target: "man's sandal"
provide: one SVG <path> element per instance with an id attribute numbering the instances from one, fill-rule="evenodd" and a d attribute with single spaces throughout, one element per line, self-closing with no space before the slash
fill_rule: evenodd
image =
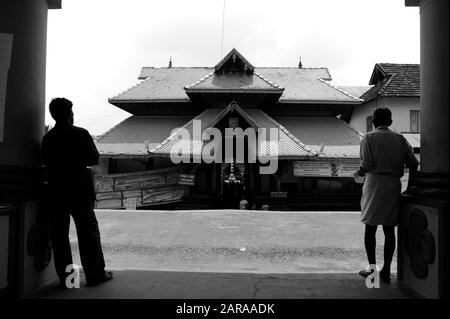
<path id="1" fill-rule="evenodd" d="M 360 275 L 364 277 L 368 277 L 369 275 L 373 273 L 373 271 L 370 271 L 362 270 L 359 272 L 359 276 Z"/>
<path id="2" fill-rule="evenodd" d="M 385 283 L 390 283 L 391 281 L 390 274 L 386 273 L 387 272 L 380 271 L 379 274 L 380 279 Z M 374 272 L 372 271 L 361 270 L 358 274 L 364 277 L 367 277 Z"/>

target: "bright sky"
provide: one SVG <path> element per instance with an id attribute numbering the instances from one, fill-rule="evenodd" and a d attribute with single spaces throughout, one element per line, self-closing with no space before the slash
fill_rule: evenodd
<path id="1" fill-rule="evenodd" d="M 223 0 L 63 0 L 62 10 L 49 10 L 48 33 L 46 106 L 53 97 L 65 96 L 74 102 L 75 125 L 86 127 L 93 135 L 103 133 L 130 115 L 107 102 L 109 98 L 136 84 L 138 75 L 142 66 L 166 67 L 171 55 L 175 66 L 214 66 L 221 58 Z M 297 66 L 301 55 L 303 67 L 328 67 L 334 83 L 340 85 L 367 85 L 375 62 L 419 63 L 419 8 L 405 7 L 403 0 L 225 0 L 225 23 L 223 45 L 223 56 L 234 47 L 239 51 L 255 66 Z M 46 123 L 54 124 L 47 110 Z"/>

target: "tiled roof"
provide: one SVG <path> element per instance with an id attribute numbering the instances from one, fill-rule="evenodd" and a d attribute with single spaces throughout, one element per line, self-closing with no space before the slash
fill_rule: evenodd
<path id="1" fill-rule="evenodd" d="M 223 91 L 228 92 L 239 92 L 241 91 L 250 92 L 254 91 L 259 92 L 269 92 L 282 93 L 284 89 L 262 77 L 262 76 L 257 73 L 249 74 L 226 74 L 228 75 L 212 73 L 191 85 L 185 87 L 186 92 L 200 91 L 219 92 Z"/>
<path id="2" fill-rule="evenodd" d="M 298 101 L 313 102 L 349 102 L 358 103 L 361 101 L 358 98 L 350 96 L 339 90 L 328 82 L 331 78 L 327 68 L 313 69 L 287 68 L 256 68 L 254 72 L 258 72 L 277 84 L 285 88 L 283 94 L 280 98 L 280 102 Z"/>
<path id="3" fill-rule="evenodd" d="M 414 148 L 420 148 L 420 133 L 402 133 L 404 132 L 400 133 L 403 135 L 410 145 Z"/>
<path id="4" fill-rule="evenodd" d="M 96 146 L 101 156 L 125 156 L 145 156 L 149 154 L 146 148 L 144 143 L 99 143 L 95 142 Z M 157 143 L 149 143 L 149 149 L 159 144 Z"/>
<path id="5" fill-rule="evenodd" d="M 401 74 L 401 73 L 420 78 L 420 64 L 408 64 L 386 63 L 378 63 L 378 64 L 382 71 L 386 74 Z"/>
<path id="6" fill-rule="evenodd" d="M 372 85 L 368 86 L 338 86 L 340 89 L 354 96 L 359 98 L 366 92 L 371 88 L 374 86 Z"/>
<path id="7" fill-rule="evenodd" d="M 262 111 L 257 109 L 250 109 L 242 110 L 234 101 L 225 109 L 219 109 L 211 108 L 206 110 L 187 123 L 183 128 L 188 130 L 191 137 L 193 136 L 193 120 L 200 120 L 201 130 L 202 131 L 209 127 L 213 127 L 220 119 L 233 109 L 236 109 L 243 117 L 247 119 L 249 123 L 257 128 L 281 128 L 279 124 Z M 315 151 L 310 150 L 297 139 L 286 129 L 282 128 L 280 132 L 278 148 L 278 158 L 299 158 L 316 157 Z M 172 148 L 178 141 L 178 134 L 175 133 L 164 141 L 150 152 L 156 155 L 168 156 L 171 152 Z M 194 140 L 188 145 L 190 154 L 196 156 L 200 156 L 203 145 L 203 141 L 199 140 Z M 259 155 L 270 156 L 270 151 L 269 144 L 263 144 L 258 151 Z M 269 136 L 269 129 L 267 133 Z"/>
<path id="8" fill-rule="evenodd" d="M 324 80 L 332 80 L 327 68 L 277 68 L 263 67 L 261 68 L 255 68 L 254 72 L 264 79 L 256 79 L 252 85 L 267 87 L 266 81 L 270 87 L 277 86 L 284 89 L 283 93 L 279 101 L 284 102 L 352 103 L 359 104 L 360 100 L 358 98 L 346 93 Z M 185 86 L 189 86 L 203 79 L 201 82 L 206 84 L 207 79 L 214 80 L 216 77 L 208 77 L 214 70 L 214 68 L 201 67 L 173 67 L 171 68 L 143 68 L 139 77 L 142 80 L 137 85 L 110 99 L 111 103 L 123 101 L 158 101 L 171 100 L 188 101 L 188 97 L 184 89 Z M 234 84 L 227 84 L 222 80 L 220 86 L 225 87 L 229 85 L 232 87 L 240 83 L 232 77 L 228 77 L 229 81 Z"/>
<path id="9" fill-rule="evenodd" d="M 372 74 L 370 83 L 375 85 L 360 97 L 364 100 L 368 101 L 379 96 L 417 97 L 420 97 L 420 64 L 404 64 L 382 63 L 376 64 Z"/>
<path id="10" fill-rule="evenodd" d="M 359 158 L 359 146 L 361 135 L 344 122 L 336 118 L 300 117 L 289 117 L 283 116 L 271 117 L 259 109 L 239 109 L 239 113 L 254 126 L 268 129 L 273 128 L 280 128 L 280 137 L 278 146 L 279 157 L 287 159 L 296 158 L 316 157 L 319 152 L 319 158 Z M 192 124 L 194 119 L 201 120 L 202 130 L 213 125 L 228 112 L 226 110 L 213 108 L 204 111 L 193 119 L 189 117 L 163 116 L 132 116 L 98 138 L 96 145 L 102 156 L 149 156 L 144 141 L 148 140 L 148 150 L 156 155 L 168 156 L 177 139 L 170 135 L 173 129 L 183 127 L 187 129 L 192 137 Z M 405 133 L 404 135 L 413 147 L 420 147 L 419 134 Z M 202 149 L 203 141 L 196 141 L 198 150 Z M 189 148 L 195 154 L 192 143 Z M 268 148 L 263 153 L 268 154 Z"/>
<path id="11" fill-rule="evenodd" d="M 270 134 L 269 133 L 270 128 L 275 128 L 279 129 L 278 157 L 283 159 L 287 159 L 303 157 L 316 157 L 317 153 L 306 145 L 295 136 L 287 129 L 281 125 L 276 120 L 272 118 L 262 111 L 258 109 L 246 109 L 245 112 L 254 120 L 258 127 L 267 129 L 266 134 Z M 267 144 L 265 150 L 259 150 L 264 154 L 269 155 L 269 147 Z"/>
<path id="12" fill-rule="evenodd" d="M 110 99 L 112 103 L 115 101 L 132 100 L 146 101 L 159 100 L 182 100 L 187 101 L 189 100 L 184 89 L 185 86 L 193 83 L 209 74 L 214 70 L 213 68 L 199 67 L 191 67 L 187 68 L 181 67 L 173 67 L 171 68 L 144 68 L 141 73 L 141 76 L 145 69 L 145 77 L 140 76 L 139 78 L 141 81 L 135 86 L 125 91 Z"/>
<path id="13" fill-rule="evenodd" d="M 96 139 L 96 145 L 101 155 L 146 155 L 147 151 L 145 147 L 145 141 L 147 141 L 150 149 L 157 145 L 170 135 L 173 129 L 180 127 L 186 123 L 192 117 L 186 116 L 131 116 L 120 123 Z"/>
<path id="14" fill-rule="evenodd" d="M 286 128 L 300 140 L 309 148 L 319 153 L 319 158 L 359 158 L 360 141 L 363 135 L 355 130 L 343 121 L 332 117 L 312 117 L 278 116 L 273 118 Z M 322 152 L 319 152 L 322 147 Z"/>
<path id="15" fill-rule="evenodd" d="M 194 120 L 199 120 L 200 128 L 201 132 L 208 127 L 219 115 L 223 110 L 218 108 L 209 108 L 190 120 L 181 127 L 182 129 L 186 129 L 189 133 L 192 143 L 189 143 L 189 153 L 195 156 L 201 156 L 201 152 L 203 145 L 203 141 L 195 139 L 194 133 Z M 170 155 L 172 147 L 177 144 L 178 138 L 178 131 L 173 134 L 169 136 L 158 145 L 149 151 L 152 153 L 158 155 L 162 155 L 166 156 Z"/>

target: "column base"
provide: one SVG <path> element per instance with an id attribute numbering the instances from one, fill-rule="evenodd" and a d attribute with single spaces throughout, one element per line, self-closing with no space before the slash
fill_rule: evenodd
<path id="1" fill-rule="evenodd" d="M 405 285 L 428 298 L 448 298 L 448 271 L 448 173 L 430 173 L 420 172 L 414 182 L 411 193 L 402 197 L 401 211 L 398 232 L 398 277 Z"/>
<path id="2" fill-rule="evenodd" d="M 42 167 L 5 166 L 0 165 L 0 206 L 14 208 L 8 215 L 2 214 L 2 221 L 0 225 L 7 234 L 8 244 L 2 246 L 1 254 L 7 256 L 8 271 L 6 275 L 2 273 L 2 277 L 7 279 L 7 287 L 4 291 L 8 297 L 23 297 L 56 277 L 51 256 L 51 247 L 49 237 L 50 232 L 45 198 L 44 179 L 44 171 Z"/>

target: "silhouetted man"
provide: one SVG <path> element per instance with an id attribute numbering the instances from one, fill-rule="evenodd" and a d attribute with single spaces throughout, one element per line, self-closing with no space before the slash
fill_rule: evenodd
<path id="1" fill-rule="evenodd" d="M 361 201 L 361 220 L 365 225 L 365 235 L 364 239 L 369 265 L 376 265 L 375 251 L 376 245 L 376 233 L 378 225 L 382 225 L 385 237 L 384 250 L 384 263 L 380 273 L 380 279 L 386 283 L 390 282 L 390 268 L 396 244 L 395 227 L 398 223 L 401 192 L 401 178 L 404 173 L 405 164 L 409 169 L 409 177 L 407 191 L 410 189 L 418 168 L 419 163 L 414 154 L 411 146 L 401 134 L 392 131 L 388 128 L 392 123 L 392 112 L 387 108 L 377 108 L 373 114 L 373 123 L 375 130 L 366 134 L 362 140 L 360 149 L 361 167 L 355 175 L 355 180 L 360 176 L 365 176 Z M 368 270 L 361 270 L 360 274 L 366 277 L 372 272 Z"/>
<path id="2" fill-rule="evenodd" d="M 65 281 L 68 273 L 65 268 L 73 263 L 69 238 L 70 216 L 72 216 L 76 226 L 81 261 L 88 285 L 96 285 L 105 281 L 112 279 L 112 273 L 104 270 L 105 266 L 97 220 L 93 208 L 95 197 L 94 187 L 87 167 L 98 164 L 99 154 L 88 131 L 73 125 L 72 102 L 64 98 L 54 98 L 49 105 L 50 112 L 56 123 L 55 127 L 50 130 L 44 137 L 42 143 L 42 158 L 48 175 L 48 198 L 51 209 L 52 246 L 54 254 L 55 267 L 60 280 L 61 286 L 65 287 Z"/>

